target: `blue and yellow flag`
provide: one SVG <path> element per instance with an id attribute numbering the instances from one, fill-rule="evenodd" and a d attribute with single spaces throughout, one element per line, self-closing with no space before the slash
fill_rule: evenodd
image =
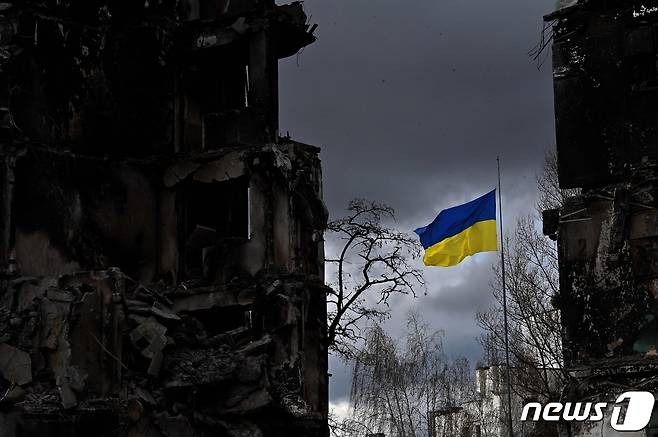
<path id="1" fill-rule="evenodd" d="M 477 253 L 497 250 L 495 190 L 480 197 L 465 204 L 442 210 L 432 223 L 427 226 L 416 229 L 415 232 L 419 235 L 421 243 L 425 249 L 425 254 L 423 259 L 425 266 L 441 266 L 445 267 L 459 264 L 466 257 Z"/>

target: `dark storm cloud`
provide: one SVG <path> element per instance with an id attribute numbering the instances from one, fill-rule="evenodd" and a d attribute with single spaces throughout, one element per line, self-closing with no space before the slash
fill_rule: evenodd
<path id="1" fill-rule="evenodd" d="M 297 56 L 280 62 L 281 129 L 295 139 L 322 147 L 325 199 L 333 218 L 342 215 L 348 200 L 357 196 L 385 202 L 397 209 L 398 227 L 405 231 L 429 223 L 440 209 L 472 199 L 494 187 L 496 179 L 495 157 L 500 154 L 503 164 L 503 184 L 507 228 L 511 227 L 516 216 L 531 213 L 535 199 L 535 175 L 540 172 L 545 150 L 554 145 L 552 90 L 549 61 L 540 71 L 527 53 L 539 40 L 543 15 L 553 10 L 553 1 L 506 0 L 495 2 L 476 0 L 307 0 L 304 7 L 312 22 L 317 23 L 319 40 Z M 387 327 L 396 335 L 402 335 L 406 313 L 415 307 L 434 328 L 446 330 L 445 348 L 451 356 L 464 355 L 477 360 L 480 350 L 474 338 L 479 332 L 473 318 L 477 308 L 490 303 L 491 266 L 496 260 L 496 254 L 484 254 L 451 269 L 427 269 L 428 296 L 401 298 Z M 348 394 L 349 377 L 332 358 L 333 375 L 331 393 L 334 401 Z"/>
<path id="2" fill-rule="evenodd" d="M 543 149 L 552 144 L 551 87 L 548 67 L 539 72 L 526 52 L 538 41 L 542 14 L 551 10 L 550 2 L 504 2 L 413 0 L 409 1 L 377 0 L 363 1 L 315 0 L 305 3 L 307 11 L 319 25 L 319 41 L 305 50 L 298 58 L 284 62 L 281 69 L 282 129 L 291 131 L 295 138 L 324 146 L 328 203 L 332 210 L 344 205 L 344 199 L 357 195 L 374 197 L 381 192 L 393 191 L 400 200 L 410 199 L 409 190 L 444 190 L 447 183 L 481 185 L 493 181 L 495 156 L 500 153 L 508 169 L 525 168 L 529 162 L 535 166 L 541 161 Z M 403 200 L 398 208 L 415 206 Z"/>

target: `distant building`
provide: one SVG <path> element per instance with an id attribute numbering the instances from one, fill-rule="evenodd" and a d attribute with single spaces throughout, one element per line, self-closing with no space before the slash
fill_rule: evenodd
<path id="1" fill-rule="evenodd" d="M 505 365 L 480 366 L 476 370 L 476 388 L 472 398 L 457 405 L 436 411 L 430 422 L 430 429 L 434 432 L 429 437 L 509 437 L 509 430 L 507 416 L 507 398 L 506 369 Z M 552 424 L 524 422 L 519 421 L 524 403 L 533 400 L 529 393 L 524 394 L 521 388 L 513 386 L 512 405 L 512 412 L 514 431 L 515 436 L 556 437 L 558 432 Z"/>

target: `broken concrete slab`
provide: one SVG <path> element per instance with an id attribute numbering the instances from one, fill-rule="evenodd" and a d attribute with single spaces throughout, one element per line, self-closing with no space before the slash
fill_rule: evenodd
<path id="1" fill-rule="evenodd" d="M 257 339 L 242 347 L 235 352 L 246 355 L 251 355 L 259 353 L 266 352 L 267 349 L 272 342 L 272 337 L 269 335 L 263 335 L 261 338 Z"/>
<path id="2" fill-rule="evenodd" d="M 247 340 L 251 334 L 251 329 L 247 327 L 243 326 L 215 335 L 208 339 L 208 344 L 215 345 L 221 345 L 226 344 L 235 345 Z"/>
<path id="3" fill-rule="evenodd" d="M 142 353 L 146 355 L 151 355 L 151 361 L 147 369 L 147 374 L 151 376 L 158 376 L 161 368 L 164 357 L 163 350 L 166 345 L 166 340 L 164 340 L 160 337 L 155 337 L 149 346 Z"/>
<path id="4" fill-rule="evenodd" d="M 130 299 L 125 300 L 128 312 L 130 313 L 147 314 L 151 314 L 151 306 L 147 303 L 140 300 Z"/>
<path id="5" fill-rule="evenodd" d="M 268 390 L 264 387 L 255 387 L 251 388 L 247 386 L 242 386 L 229 391 L 229 398 L 223 402 L 225 408 L 219 407 L 223 413 L 252 412 L 268 405 L 273 401 L 272 397 Z"/>
<path id="6" fill-rule="evenodd" d="M 77 404 L 77 397 L 72 388 L 66 375 L 61 375 L 56 377 L 56 382 L 57 386 L 61 399 L 62 404 L 65 409 L 69 409 L 75 407 Z"/>
<path id="7" fill-rule="evenodd" d="M 149 353 L 153 351 L 149 347 L 154 339 L 158 338 L 160 342 L 166 344 L 166 338 L 165 334 L 168 328 L 158 322 L 152 316 L 146 319 L 130 333 L 130 339 L 134 346 L 139 349 L 146 358 L 153 358 Z"/>
<path id="8" fill-rule="evenodd" d="M 15 284 L 16 306 L 16 312 L 20 313 L 31 308 L 35 299 L 43 297 L 51 283 L 46 283 L 36 280 L 28 280 L 19 284 Z"/>
<path id="9" fill-rule="evenodd" d="M 140 351 L 142 356 L 150 359 L 150 363 L 147 369 L 147 373 L 152 376 L 156 376 L 159 374 L 163 359 L 163 350 L 167 344 L 167 339 L 165 335 L 167 328 L 156 321 L 152 316 L 146 319 L 130 333 L 130 339 L 134 346 Z"/>
<path id="10" fill-rule="evenodd" d="M 5 379 L 16 384 L 21 385 L 29 383 L 32 381 L 32 362 L 29 354 L 5 343 L 1 343 L 0 346 L 0 372 Z"/>
<path id="11" fill-rule="evenodd" d="M 173 308 L 175 312 L 189 312 L 218 307 L 234 306 L 239 304 L 233 293 L 226 291 L 219 291 L 217 292 L 210 292 L 206 293 L 192 294 L 185 296 L 175 296 Z"/>
<path id="12" fill-rule="evenodd" d="M 25 391 L 18 384 L 12 383 L 4 392 L 0 397 L 0 407 L 4 407 L 13 405 L 24 400 L 26 395 Z M 0 431 L 2 431 L 2 427 L 0 424 Z"/>
<path id="13" fill-rule="evenodd" d="M 135 390 L 135 394 L 139 399 L 148 404 L 152 406 L 156 405 L 156 401 L 152 394 L 147 390 L 143 388 L 139 387 L 138 386 Z"/>
<path id="14" fill-rule="evenodd" d="M 180 414 L 176 416 L 172 416 L 164 412 L 154 414 L 156 424 L 164 435 L 167 437 L 194 437 L 194 430 L 190 424 L 189 420 L 184 416 Z"/>
<path id="15" fill-rule="evenodd" d="M 130 314 L 131 312 L 131 317 L 136 317 L 135 314 L 141 314 L 146 315 L 150 314 L 162 319 L 175 321 L 180 320 L 180 316 L 173 311 L 170 307 L 162 303 L 155 301 L 150 305 L 147 303 L 140 300 L 130 299 L 126 299 L 126 305 Z"/>
<path id="16" fill-rule="evenodd" d="M 170 308 L 158 302 L 154 302 L 150 309 L 151 313 L 156 316 L 164 319 L 176 321 L 180 320 L 180 316 L 179 316 Z"/>
<path id="17" fill-rule="evenodd" d="M 220 159 L 205 164 L 196 170 L 193 175 L 193 179 L 197 181 L 207 183 L 216 182 L 220 182 L 240 177 L 244 175 L 245 171 L 245 166 L 238 152 L 230 152 Z"/>
<path id="18" fill-rule="evenodd" d="M 165 187 L 172 187 L 182 181 L 199 168 L 201 165 L 200 163 L 193 161 L 186 160 L 182 160 L 175 163 L 167 168 L 164 173 L 163 180 Z"/>

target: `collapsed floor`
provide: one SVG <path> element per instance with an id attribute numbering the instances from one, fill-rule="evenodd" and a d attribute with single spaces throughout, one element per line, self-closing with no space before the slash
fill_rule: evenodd
<path id="1" fill-rule="evenodd" d="M 178 286 L 173 288 L 157 284 L 146 287 L 128 278 L 117 269 L 64 275 L 58 279 L 18 278 L 4 283 L 0 352 L 0 373 L 10 384 L 4 384 L 1 401 L 3 436 L 24 435 L 56 436 L 73 435 L 181 436 L 206 435 L 321 435 L 323 417 L 309 405 L 298 357 L 305 345 L 299 331 L 300 324 L 310 330 L 322 320 L 307 319 L 316 309 L 308 308 L 309 294 L 325 292 L 317 283 L 294 276 L 264 276 L 252 281 L 234 280 L 220 292 L 213 287 Z"/>

